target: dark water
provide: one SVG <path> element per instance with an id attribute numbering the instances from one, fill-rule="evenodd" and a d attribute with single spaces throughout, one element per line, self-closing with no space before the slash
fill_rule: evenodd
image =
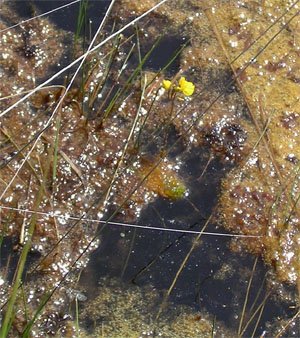
<path id="1" fill-rule="evenodd" d="M 68 4 L 73 1 L 66 1 L 62 0 L 58 1 L 40 0 L 34 0 L 30 1 L 16 1 L 15 5 L 21 17 L 31 17 L 35 10 L 38 14 L 42 14 Z M 51 20 L 59 26 L 59 27 L 68 31 L 75 32 L 77 27 L 77 20 L 80 4 L 80 2 L 77 2 L 55 12 L 51 14 L 47 15 Z M 106 0 L 94 0 L 89 2 L 87 9 L 87 18 L 92 19 L 86 25 L 92 24 L 91 25 L 93 32 L 97 29 L 100 21 L 103 17 L 109 5 L 110 1 Z"/>
<path id="2" fill-rule="evenodd" d="M 169 288 L 181 264 L 191 248 L 195 235 L 185 235 L 161 231 L 141 230 L 136 231 L 124 229 L 106 228 L 101 237 L 102 244 L 91 256 L 91 261 L 81 277 L 85 287 L 89 284 L 91 288 L 90 294 L 101 278 L 107 276 L 120 278 L 124 281 L 141 287 L 150 285 L 159 290 L 165 290 Z M 255 256 L 248 254 L 234 253 L 229 249 L 230 237 L 207 236 L 203 235 L 192 253 L 178 279 L 169 299 L 175 305 L 188 305 L 196 312 L 205 310 L 219 321 L 224 322 L 226 326 L 237 332 L 249 278 L 249 273 L 253 267 Z M 165 199 L 159 199 L 147 207 L 139 220 L 138 224 L 164 228 L 174 228 L 201 231 L 202 228 L 217 202 L 221 179 L 229 168 L 224 167 L 219 161 L 214 160 L 201 183 L 194 183 L 189 187 L 191 192 L 187 198 L 172 203 Z M 286 318 L 293 317 L 295 310 L 289 308 L 289 304 L 268 298 L 255 336 L 260 336 L 264 331 L 269 323 L 279 316 Z M 268 270 L 260 258 L 256 267 L 248 300 L 248 304 L 260 304 L 269 290 L 265 278 Z M 187 162 L 191 179 L 193 174 L 199 175 L 205 165 L 198 160 L 203 151 L 196 148 L 194 153 L 188 155 Z M 210 232 L 224 232 L 215 222 L 211 222 L 204 231 Z M 254 328 L 255 322 L 250 325 L 244 336 L 251 336 Z M 218 277 L 225 265 L 231 272 Z M 125 261 L 131 245 L 131 252 L 129 261 L 125 271 Z M 194 205 L 200 210 L 195 213 Z M 125 239 L 119 234 L 125 234 Z"/>

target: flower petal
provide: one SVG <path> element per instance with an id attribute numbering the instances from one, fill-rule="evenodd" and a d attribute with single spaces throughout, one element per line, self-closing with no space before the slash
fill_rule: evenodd
<path id="1" fill-rule="evenodd" d="M 163 86 L 164 89 L 169 90 L 171 86 L 171 81 L 167 80 L 163 80 L 162 82 Z"/>
<path id="2" fill-rule="evenodd" d="M 181 91 L 183 94 L 187 96 L 191 96 L 193 94 L 195 87 L 195 86 L 192 82 L 186 81 L 184 77 L 182 77 L 179 81 L 179 87 L 177 89 Z"/>

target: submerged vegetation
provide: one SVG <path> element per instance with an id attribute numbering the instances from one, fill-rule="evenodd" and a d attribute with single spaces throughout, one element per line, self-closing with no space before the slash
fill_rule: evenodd
<path id="1" fill-rule="evenodd" d="M 32 18 L 28 20 L 21 18 L 16 3 L 1 0 L 0 20 L 0 194 L 1 203 L 0 244 L 0 275 L 1 337 L 39 337 L 43 336 L 90 337 L 246 337 L 250 336 L 299 337 L 300 268 L 299 163 L 299 72 L 300 66 L 299 1 L 198 1 L 158 0 L 103 2 L 73 1 L 68 8 L 71 12 L 79 11 L 75 34 L 62 29 L 49 18 L 38 16 L 38 4 L 28 3 L 26 7 Z M 107 6 L 103 21 L 96 24 L 88 17 L 101 6 Z"/>

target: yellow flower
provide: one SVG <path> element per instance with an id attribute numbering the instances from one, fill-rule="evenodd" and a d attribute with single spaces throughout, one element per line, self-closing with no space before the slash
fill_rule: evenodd
<path id="1" fill-rule="evenodd" d="M 181 77 L 179 81 L 179 87 L 177 87 L 177 90 L 181 91 L 184 95 L 189 96 L 191 96 L 193 94 L 195 87 L 195 86 L 192 82 L 186 81 L 184 77 Z"/>
<path id="2" fill-rule="evenodd" d="M 164 89 L 169 90 L 171 86 L 171 81 L 167 80 L 163 80 L 162 83 L 163 83 L 163 87 Z"/>

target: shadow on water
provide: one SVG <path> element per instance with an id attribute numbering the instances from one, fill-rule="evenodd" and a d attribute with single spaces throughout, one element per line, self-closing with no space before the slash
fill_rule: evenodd
<path id="1" fill-rule="evenodd" d="M 62 6 L 67 5 L 73 1 L 53 1 L 47 0 L 43 1 L 35 0 L 30 1 L 16 1 L 14 5 L 19 14 L 23 18 L 28 18 L 32 17 L 33 13 L 40 14 L 50 11 Z M 77 2 L 52 13 L 48 16 L 57 26 L 67 31 L 75 32 L 77 27 L 77 17 L 79 9 L 80 3 L 81 2 Z M 92 19 L 87 23 L 86 29 L 89 29 L 89 25 L 91 25 L 92 31 L 93 33 L 97 28 L 101 19 L 104 15 L 110 3 L 110 0 L 103 0 L 99 1 L 89 1 L 89 5 L 87 7 L 87 17 Z"/>

